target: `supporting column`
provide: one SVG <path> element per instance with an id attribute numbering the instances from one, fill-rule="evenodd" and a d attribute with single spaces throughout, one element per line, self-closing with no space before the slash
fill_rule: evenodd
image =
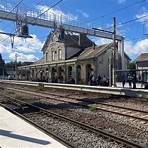
<path id="1" fill-rule="evenodd" d="M 117 18 L 113 17 L 113 45 L 114 47 L 112 53 L 112 78 L 113 86 L 116 87 L 116 78 L 115 74 L 116 66 L 116 51 L 117 53 L 116 49 L 117 51 L 116 46 L 116 19 Z"/>
<path id="2" fill-rule="evenodd" d="M 111 56 L 110 54 L 108 61 L 109 59 L 108 64 L 109 62 L 109 85 L 111 88 L 112 84 L 112 63 Z"/>
<path id="3" fill-rule="evenodd" d="M 35 77 L 36 81 L 35 79 L 36 82 L 38 78 L 37 77 L 38 71 L 36 66 L 35 69 Z"/>
<path id="4" fill-rule="evenodd" d="M 25 80 L 27 80 L 27 70 L 25 66 Z"/>
<path id="5" fill-rule="evenodd" d="M 24 79 L 23 78 L 23 75 L 21 67 L 20 69 L 20 80 Z"/>
<path id="6" fill-rule="evenodd" d="M 67 74 L 66 63 L 64 63 L 64 83 L 68 82 L 67 81 Z"/>
<path id="7" fill-rule="evenodd" d="M 48 65 L 48 82 L 52 83 L 51 82 L 51 72 L 50 65 Z"/>
<path id="8" fill-rule="evenodd" d="M 95 58 L 94 65 L 95 78 L 96 81 L 97 79 L 98 75 L 97 71 L 98 73 L 98 67 L 96 66 L 98 66 L 97 62 L 97 58 Z"/>
<path id="9" fill-rule="evenodd" d="M 79 83 L 78 82 L 77 77 L 77 64 L 76 62 L 74 66 L 75 72 L 74 76 L 75 74 L 75 84 Z"/>

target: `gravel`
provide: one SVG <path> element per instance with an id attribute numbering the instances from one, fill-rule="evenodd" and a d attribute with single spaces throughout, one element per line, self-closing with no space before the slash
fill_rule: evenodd
<path id="1" fill-rule="evenodd" d="M 25 112 L 23 112 L 23 116 L 24 116 L 49 131 L 60 137 L 66 141 L 67 141 L 73 145 L 77 148 L 99 148 L 97 147 L 104 148 L 121 148 L 120 144 L 119 144 L 115 142 L 107 141 L 110 139 L 104 139 L 99 135 L 96 134 L 92 132 L 87 129 L 87 131 L 85 128 L 78 125 L 76 125 L 69 121 L 64 120 L 60 118 L 41 111 L 37 111 L 29 113 L 30 110 L 28 107 L 29 110 L 25 110 Z M 10 102 L 14 105 L 5 104 L 9 107 L 13 109 L 14 109 L 15 104 L 14 100 L 13 102 Z M 22 113 L 22 112 L 23 111 L 19 112 Z M 6 97 L 5 100 L 6 102 Z"/>
<path id="2" fill-rule="evenodd" d="M 39 115 L 25 114 L 26 117 L 29 118 L 43 127 L 49 130 L 50 131 L 66 140 L 75 145 L 76 148 L 112 148 L 118 148 L 122 147 L 118 144 L 114 142 L 110 142 L 95 134 L 80 127 L 72 124 L 71 123 L 66 121 L 62 121 L 58 119 L 51 116 L 52 117 L 46 117 L 46 115 L 43 119 L 44 114 L 43 116 L 38 114 Z"/>
<path id="3" fill-rule="evenodd" d="M 138 143 L 144 146 L 145 147 L 147 147 L 148 141 L 148 122 L 146 125 L 145 123 L 134 120 L 129 119 L 129 118 L 102 111 L 91 111 L 88 109 L 81 108 L 80 106 L 75 106 L 67 103 L 63 103 L 56 101 L 52 100 L 48 100 L 48 104 L 46 100 L 42 101 L 42 105 L 40 104 L 42 99 L 43 98 L 27 95 L 25 94 L 23 97 L 23 93 L 17 93 L 17 95 L 13 94 L 16 96 L 18 95 L 21 96 L 21 99 L 27 98 L 27 102 L 31 98 L 33 98 L 29 101 L 32 102 L 36 100 L 37 99 L 36 105 L 40 105 L 41 106 L 68 117 L 81 122 L 86 123 L 97 128 L 99 128 L 116 135 L 120 137 L 123 137 L 127 139 Z M 147 108 L 148 104 L 144 102 L 147 100 L 143 99 L 142 98 L 139 102 L 139 99 L 130 99 L 126 102 L 125 103 L 125 99 L 112 99 L 114 100 L 109 99 L 104 102 L 111 104 L 120 105 L 121 105 L 128 107 L 134 106 L 132 108 L 136 107 L 136 109 L 139 109 L 145 110 Z M 59 133 L 63 135 L 63 130 L 59 128 Z M 92 143 L 88 143 L 88 144 L 90 148 Z M 78 139 L 74 136 L 75 138 L 72 140 L 76 140 Z M 42 120 L 43 116 L 38 120 Z M 143 106 L 145 107 L 142 109 L 142 105 Z M 115 145 L 115 147 L 120 145 Z M 126 106 L 126 104 L 130 105 Z M 138 104 L 139 104 L 139 108 L 138 108 Z M 44 119 L 42 122 L 44 123 Z"/>

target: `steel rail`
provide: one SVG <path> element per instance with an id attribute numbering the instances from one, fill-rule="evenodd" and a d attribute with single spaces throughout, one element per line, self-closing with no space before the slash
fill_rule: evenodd
<path id="1" fill-rule="evenodd" d="M 64 140 L 60 137 L 53 133 L 49 131 L 43 127 L 34 122 L 21 114 L 7 106 L 1 103 L 0 102 L 0 106 L 4 107 L 5 108 L 9 111 L 16 115 L 28 123 L 32 125 L 44 133 L 56 140 L 68 148 L 75 148 L 72 144 Z"/>
<path id="2" fill-rule="evenodd" d="M 37 106 L 35 105 L 30 104 L 26 102 L 18 100 L 18 99 L 8 96 L 5 96 L 8 98 L 12 100 L 14 100 L 27 105 L 33 108 L 39 109 L 39 110 L 54 116 L 63 120 L 73 123 L 75 125 L 77 125 L 84 129 L 88 130 L 94 133 L 110 139 L 111 141 L 111 139 L 117 142 L 118 143 L 122 144 L 126 146 L 128 146 L 132 148 L 143 148 L 142 146 L 137 144 L 125 139 L 121 138 L 118 137 L 100 129 L 97 129 L 93 127 L 86 124 L 82 123 L 78 121 L 76 121 L 62 115 L 60 115 L 51 111 L 45 109 Z"/>
<path id="3" fill-rule="evenodd" d="M 122 109 L 126 109 L 132 111 L 144 113 L 147 113 L 148 115 L 148 111 L 144 111 L 140 110 L 127 107 L 120 106 L 111 104 L 103 103 L 99 103 L 101 102 L 97 103 L 99 102 L 96 103 L 99 104 L 106 106 L 114 107 Z"/>
<path id="4" fill-rule="evenodd" d="M 60 101 L 69 103 L 73 103 L 73 104 L 82 106 L 86 107 L 90 107 L 88 105 L 82 104 L 78 102 L 78 103 L 73 102 L 64 100 L 61 100 L 56 98 L 52 98 L 48 95 L 50 94 L 43 94 L 31 91 L 22 90 L 18 89 L 20 90 L 12 88 L 8 88 L 8 89 L 12 90 L 10 89 L 15 90 L 21 92 L 22 92 L 35 95 L 37 96 L 44 97 L 51 99 Z M 148 122 L 148 119 L 143 118 L 134 116 L 131 115 L 118 112 L 105 109 L 101 109 L 103 108 L 97 106 L 96 109 L 99 110 L 112 113 L 115 114 L 128 117 L 135 119 L 142 120 L 140 121 Z M 126 108 L 123 107 L 117 106 L 116 106 L 116 108 L 123 109 L 132 110 L 130 111 L 135 111 L 143 113 L 148 113 L 148 112 L 134 109 L 124 107 Z M 76 99 L 74 100 L 80 101 L 80 100 L 80 99 L 77 99 L 69 97 L 71 99 Z M 96 106 L 97 104 L 106 105 L 107 107 L 107 104 L 101 103 L 97 103 Z M 51 94 L 52 95 L 59 97 L 59 96 L 62 97 L 61 95 L 57 95 Z M 112 106 L 115 107 L 114 105 L 108 105 L 108 106 Z M 66 96 L 62 96 L 67 98 L 69 98 Z M 85 102 L 86 102 L 88 101 L 83 101 L 82 99 L 81 101 Z M 96 102 L 91 102 L 94 103 Z"/>

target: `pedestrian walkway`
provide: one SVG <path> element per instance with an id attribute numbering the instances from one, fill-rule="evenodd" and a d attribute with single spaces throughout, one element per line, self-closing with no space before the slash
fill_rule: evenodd
<path id="1" fill-rule="evenodd" d="M 37 129 L 33 126 L 21 119 L 15 115 L 11 113 L 2 107 L 0 107 L 0 148 L 66 148 L 62 144 L 58 142 L 44 133 Z"/>

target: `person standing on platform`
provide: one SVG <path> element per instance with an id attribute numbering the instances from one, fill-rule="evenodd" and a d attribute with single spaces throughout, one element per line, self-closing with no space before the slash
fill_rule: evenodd
<path id="1" fill-rule="evenodd" d="M 124 89 L 125 83 L 125 74 L 123 74 L 121 78 L 122 80 L 122 86 Z"/>
<path id="2" fill-rule="evenodd" d="M 130 73 L 128 75 L 128 81 L 130 89 L 132 85 L 132 83 L 131 85 L 132 81 L 132 77 Z"/>

